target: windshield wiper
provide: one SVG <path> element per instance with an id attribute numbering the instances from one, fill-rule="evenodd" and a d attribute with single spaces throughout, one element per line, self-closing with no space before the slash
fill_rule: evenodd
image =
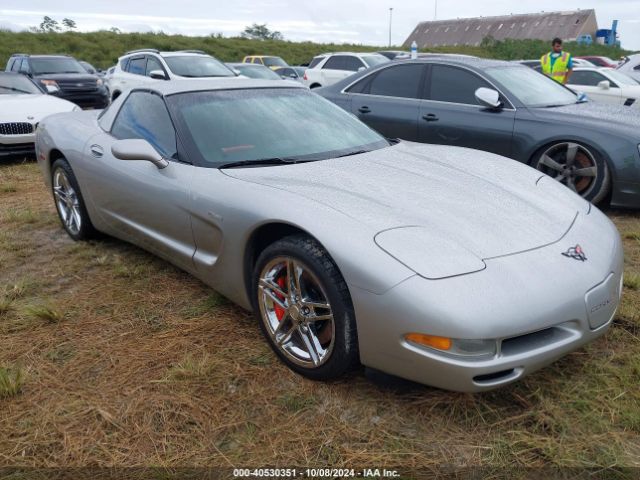
<path id="1" fill-rule="evenodd" d="M 273 165 L 286 165 L 290 164 L 303 163 L 312 160 L 298 160 L 294 158 L 289 158 L 273 157 L 275 158 L 270 158 L 250 160 L 244 160 L 233 162 L 225 163 L 218 167 L 219 169 L 232 168 L 237 168 L 254 166 Z"/>
<path id="2" fill-rule="evenodd" d="M 334 157 L 335 158 L 340 158 L 344 157 L 357 155 L 367 153 L 371 151 L 372 150 L 358 150 L 350 152 Z"/>
<path id="3" fill-rule="evenodd" d="M 31 94 L 34 92 L 31 92 L 24 90 L 11 87 L 1 86 L 0 87 L 1 88 L 6 90 L 13 91 L 23 93 Z"/>

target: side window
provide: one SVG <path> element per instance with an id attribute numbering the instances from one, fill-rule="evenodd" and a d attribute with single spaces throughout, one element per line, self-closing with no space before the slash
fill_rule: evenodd
<path id="1" fill-rule="evenodd" d="M 253 63 L 256 64 L 262 64 L 262 62 L 260 58 L 256 57 L 253 59 Z"/>
<path id="2" fill-rule="evenodd" d="M 366 65 L 358 57 L 350 56 L 346 56 L 342 58 L 344 63 L 343 66 L 343 70 L 346 70 L 355 72 L 362 68 L 366 68 Z"/>
<path id="3" fill-rule="evenodd" d="M 146 63 L 146 59 L 143 55 L 143 57 L 133 58 L 129 61 L 128 69 L 128 73 L 140 75 L 145 75 Z"/>
<path id="4" fill-rule="evenodd" d="M 127 57 L 120 61 L 120 66 L 121 70 L 126 72 L 128 70 L 128 66 L 130 59 L 131 58 Z"/>
<path id="5" fill-rule="evenodd" d="M 423 70 L 423 66 L 418 64 L 402 65 L 386 68 L 380 71 L 373 79 L 370 84 L 368 93 L 372 95 L 407 98 L 419 98 L 419 88 Z"/>
<path id="6" fill-rule="evenodd" d="M 177 152 L 175 131 L 164 102 L 160 96 L 145 92 L 132 92 L 121 108 L 112 126 L 111 134 L 118 139 L 145 139 L 161 154 L 167 158 L 176 158 Z"/>
<path id="7" fill-rule="evenodd" d="M 27 58 L 23 58 L 21 64 L 19 68 L 19 72 L 22 73 L 28 73 L 30 72 L 28 60 Z"/>
<path id="8" fill-rule="evenodd" d="M 477 89 L 482 87 L 489 88 L 493 88 L 490 84 L 475 74 L 467 70 L 459 68 L 442 65 L 433 65 L 431 69 L 431 77 L 430 86 L 427 98 L 432 100 L 444 102 L 474 105 L 478 105 L 475 97 L 475 93 Z"/>
<path id="9" fill-rule="evenodd" d="M 598 72 L 590 71 L 574 71 L 569 81 L 569 83 L 573 85 L 590 86 L 596 87 L 601 81 L 607 80 L 608 79 Z M 610 81 L 611 87 L 618 87 Z"/>
<path id="10" fill-rule="evenodd" d="M 325 58 L 323 57 L 314 57 L 310 63 L 309 64 L 307 68 L 311 69 L 312 68 L 313 68 Z"/>
<path id="11" fill-rule="evenodd" d="M 21 63 L 21 59 L 17 58 L 13 60 L 13 63 L 11 67 L 11 71 L 14 72 L 18 72 L 20 68 Z"/>
<path id="12" fill-rule="evenodd" d="M 343 70 L 343 56 L 331 56 L 325 63 L 322 68 L 323 69 L 334 70 Z"/>
<path id="13" fill-rule="evenodd" d="M 150 77 L 150 72 L 156 70 L 164 71 L 164 70 L 161 64 L 157 58 L 148 55 L 147 60 L 145 75 Z"/>

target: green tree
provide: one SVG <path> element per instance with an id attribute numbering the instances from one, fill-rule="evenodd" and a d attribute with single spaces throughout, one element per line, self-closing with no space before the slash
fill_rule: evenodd
<path id="1" fill-rule="evenodd" d="M 112 27 L 108 30 L 113 33 L 120 34 L 121 32 L 122 31 L 118 28 L 116 27 Z"/>
<path id="2" fill-rule="evenodd" d="M 61 29 L 57 21 L 48 16 L 44 16 L 39 28 L 41 32 L 59 32 Z"/>
<path id="3" fill-rule="evenodd" d="M 62 21 L 62 23 L 64 26 L 69 31 L 71 31 L 77 28 L 76 22 L 73 20 L 68 18 L 64 18 Z"/>
<path id="4" fill-rule="evenodd" d="M 272 31 L 268 28 L 266 24 L 258 24 L 254 23 L 254 24 L 245 28 L 241 35 L 244 38 L 255 40 L 283 40 L 284 38 L 280 31 Z"/>

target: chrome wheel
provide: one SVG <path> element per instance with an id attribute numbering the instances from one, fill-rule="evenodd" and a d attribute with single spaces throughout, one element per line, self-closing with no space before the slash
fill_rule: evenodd
<path id="1" fill-rule="evenodd" d="M 65 227 L 72 235 L 79 235 L 82 225 L 82 220 L 79 200 L 76 192 L 72 186 L 64 170 L 58 167 L 53 176 L 53 192 L 55 199 L 57 208 L 62 221 Z"/>
<path id="2" fill-rule="evenodd" d="M 570 142 L 562 142 L 554 145 L 542 153 L 536 165 L 537 169 L 552 177 L 583 197 L 588 197 L 599 184 L 598 171 L 598 165 L 594 156 L 587 148 L 579 144 Z"/>
<path id="3" fill-rule="evenodd" d="M 334 347 L 335 333 L 335 324 L 332 309 L 327 296 L 318 278 L 301 262 L 289 257 L 277 257 L 268 262 L 260 273 L 258 285 L 258 301 L 261 318 L 275 346 L 292 362 L 305 368 L 316 368 L 325 363 L 330 357 Z"/>

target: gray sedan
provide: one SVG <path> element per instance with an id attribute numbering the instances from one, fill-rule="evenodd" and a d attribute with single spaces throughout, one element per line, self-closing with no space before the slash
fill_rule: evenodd
<path id="1" fill-rule="evenodd" d="M 123 94 L 101 114 L 86 112 L 50 116 L 39 124 L 36 144 L 38 161 L 63 225 L 73 240 L 84 240 L 99 231 L 139 245 L 186 270 L 244 308 L 252 309 L 269 345 L 288 367 L 312 379 L 333 379 L 358 364 L 442 388 L 464 391 L 486 390 L 510 383 L 606 333 L 620 300 L 623 259 L 621 241 L 615 227 L 600 211 L 541 172 L 496 155 L 462 148 L 389 141 L 336 106 L 295 83 L 239 79 L 205 81 L 157 82 Z"/>
<path id="2" fill-rule="evenodd" d="M 468 58 L 439 58 L 389 63 L 356 75 L 317 92 L 353 114 L 385 136 L 428 143 L 470 147 L 503 155 L 532 166 L 561 182 L 586 199 L 596 204 L 610 198 L 611 205 L 623 207 L 640 207 L 640 116 L 627 108 L 581 102 L 575 93 L 531 69 L 515 63 Z"/>

